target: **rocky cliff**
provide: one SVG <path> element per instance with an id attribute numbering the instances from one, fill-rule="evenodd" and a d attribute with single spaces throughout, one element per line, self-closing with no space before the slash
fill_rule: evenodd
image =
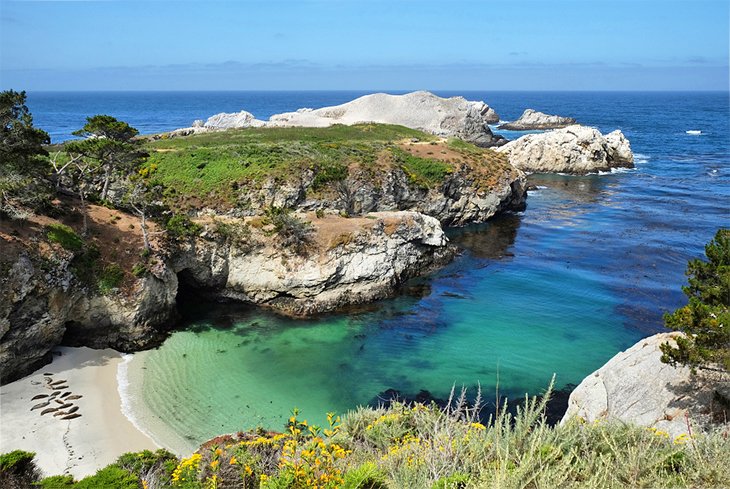
<path id="1" fill-rule="evenodd" d="M 258 218 L 241 220 L 222 218 L 227 226 L 245 226 L 248 231 L 245 240 L 234 239 L 216 232 L 217 223 L 208 223 L 200 237 L 182 245 L 179 252 L 170 258 L 170 266 L 186 281 L 186 285 L 220 296 L 253 303 L 290 315 L 301 316 L 330 311 L 387 297 L 406 279 L 422 274 L 449 261 L 453 253 L 437 219 L 414 212 L 379 212 L 356 218 L 343 218 L 332 214 L 320 217 L 311 214 L 305 217 L 312 224 L 312 231 L 302 252 L 294 252 L 281 246 L 276 237 L 266 237 L 272 231 L 261 225 Z"/>
<path id="2" fill-rule="evenodd" d="M 506 142 L 504 138 L 493 134 L 487 124 L 498 122 L 499 117 L 494 110 L 482 101 L 468 101 L 462 97 L 442 98 L 428 92 L 421 91 L 400 95 L 392 95 L 381 93 L 367 95 L 341 105 L 316 109 L 303 108 L 293 112 L 272 115 L 268 121 L 262 121 L 254 118 L 252 114 L 245 111 L 229 114 L 223 113 L 215 115 L 202 124 L 198 123 L 189 128 L 178 129 L 169 134 L 173 136 L 187 135 L 210 131 L 249 127 L 326 127 L 336 124 L 351 125 L 364 122 L 369 122 L 400 125 L 444 137 L 456 137 L 484 147 L 497 146 Z"/>
<path id="3" fill-rule="evenodd" d="M 502 129 L 519 131 L 532 130 L 542 130 L 562 128 L 577 123 L 574 118 L 551 115 L 531 109 L 526 109 L 517 121 L 502 124 L 497 128 Z"/>
<path id="4" fill-rule="evenodd" d="M 694 376 L 688 367 L 675 367 L 662 363 L 659 346 L 665 342 L 673 342 L 675 337 L 682 333 L 662 333 L 643 339 L 627 350 L 617 354 L 602 367 L 584 379 L 570 395 L 568 409 L 562 421 L 565 422 L 574 417 L 579 417 L 590 423 L 598 421 L 619 421 L 657 429 L 675 438 L 683 434 L 689 434 L 690 429 L 697 431 L 710 423 L 716 380 L 704 372 Z"/>
<path id="5" fill-rule="evenodd" d="M 325 312 L 390 296 L 403 281 L 447 262 L 453 255 L 437 219 L 413 212 L 385 212 L 349 219 L 334 215 L 319 217 L 311 215 L 304 247 L 296 250 L 287 247 L 273 229 L 259 218 L 239 219 L 211 216 L 201 220 L 202 232 L 196 237 L 170 243 L 148 260 L 147 271 L 136 278 L 130 272 L 118 287 L 103 290 L 84 279 L 84 256 L 44 240 L 43 231 L 0 229 L 3 248 L 0 300 L 0 381 L 6 383 L 32 371 L 49 361 L 52 349 L 60 343 L 132 351 L 155 346 L 174 323 L 179 280 L 203 293 L 259 304 L 286 314 L 299 316 Z M 102 241 L 113 234 L 100 228 L 94 231 L 102 240 L 94 243 L 112 249 L 115 245 Z M 126 255 L 125 239 L 116 235 L 119 251 Z"/>
<path id="6" fill-rule="evenodd" d="M 448 148 L 444 143 L 432 144 L 412 143 L 403 147 L 412 154 L 431 152 L 448 159 L 452 167 L 441 183 L 431 186 L 414 184 L 413 177 L 402 168 L 384 161 L 375 175 L 371 169 L 354 167 L 349 169 L 347 177 L 323 189 L 315 188 L 315 172 L 306 170 L 296 178 L 285 182 L 269 179 L 260 184 L 240 187 L 239 206 L 245 210 L 243 214 L 258 215 L 271 206 L 309 211 L 323 209 L 345 212 L 349 215 L 360 215 L 365 213 L 402 210 L 418 212 L 438 219 L 443 225 L 458 226 L 484 222 L 500 212 L 524 210 L 526 203 L 526 178 L 524 173 L 511 167 L 507 162 L 496 159 L 488 164 L 479 161 L 481 157 L 471 159 Z"/>
<path id="7" fill-rule="evenodd" d="M 508 156 L 510 164 L 526 172 L 584 174 L 610 170 L 616 168 L 633 168 L 633 155 L 629 142 L 619 129 L 604 136 L 594 128 L 578 125 L 572 126 L 539 134 L 530 134 L 508 143 L 497 150 Z"/>

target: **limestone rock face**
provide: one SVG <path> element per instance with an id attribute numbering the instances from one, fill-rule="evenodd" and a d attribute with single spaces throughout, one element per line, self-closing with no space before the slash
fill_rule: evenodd
<path id="1" fill-rule="evenodd" d="M 498 126 L 499 129 L 514 130 L 520 131 L 527 130 L 541 130 L 562 128 L 577 123 L 574 118 L 546 114 L 532 109 L 526 109 L 518 120 Z"/>
<path id="2" fill-rule="evenodd" d="M 693 376 L 687 367 L 673 367 L 660 361 L 661 355 L 659 345 L 667 341 L 672 342 L 680 333 L 661 333 L 642 340 L 627 350 L 617 354 L 602 367 L 584 379 L 570 395 L 568 409 L 562 421 L 578 416 L 591 423 L 597 420 L 616 420 L 647 427 L 653 427 L 675 437 L 688 432 L 688 418 L 694 430 L 706 424 L 705 413 L 713 395 L 713 389 L 704 382 L 702 377 Z"/>
<path id="3" fill-rule="evenodd" d="M 173 267 L 194 286 L 215 291 L 217 295 L 261 305 L 289 315 L 300 316 L 331 311 L 350 305 L 365 303 L 392 295 L 398 285 L 407 279 L 424 273 L 448 261 L 453 255 L 439 222 L 434 218 L 414 212 L 383 212 L 370 214 L 365 218 L 342 219 L 334 216 L 328 220 L 348 221 L 345 225 L 358 224 L 355 228 L 345 228 L 332 239 L 318 239 L 319 245 L 302 257 L 267 243 L 245 250 L 239 245 L 213 240 L 197 239 L 173 260 Z"/>
<path id="4" fill-rule="evenodd" d="M 526 135 L 508 143 L 496 150 L 508 155 L 510 164 L 526 172 L 584 174 L 610 170 L 621 167 L 633 168 L 633 156 L 629 142 L 618 129 L 604 137 L 597 129 L 579 125 L 572 125 L 565 128 L 538 134 Z"/>
<path id="5" fill-rule="evenodd" d="M 247 111 L 229 114 L 223 113 L 212 116 L 204 124 L 172 131 L 169 136 L 182 136 L 204 132 L 234 128 L 257 127 L 326 127 L 336 124 L 350 125 L 367 122 L 401 125 L 444 137 L 457 137 L 484 147 L 495 146 L 506 143 L 505 139 L 492 133 L 487 124 L 498 122 L 499 117 L 494 110 L 482 101 L 468 101 L 462 97 L 441 98 L 429 92 L 420 91 L 401 95 L 392 95 L 381 93 L 367 95 L 341 105 L 316 109 L 303 108 L 293 112 L 272 115 L 269 121 L 260 121 Z"/>
<path id="6" fill-rule="evenodd" d="M 299 181 L 282 183 L 268 180 L 254 190 L 246 188 L 241 193 L 240 200 L 251 215 L 259 214 L 271 206 L 309 211 L 318 209 L 343 210 L 352 215 L 386 211 L 414 211 L 434 217 L 444 225 L 459 226 L 484 222 L 500 212 L 524 210 L 526 201 L 526 176 L 519 170 L 505 171 L 491 188 L 484 188 L 478 184 L 469 168 L 465 167 L 448 176 L 442 185 L 427 189 L 410 184 L 407 176 L 400 168 L 385 172 L 381 178 L 374 180 L 367 170 L 351 171 L 347 178 L 338 184 L 335 194 L 324 198 L 313 197 L 309 191 L 314 177 L 311 172 L 304 172 Z"/>

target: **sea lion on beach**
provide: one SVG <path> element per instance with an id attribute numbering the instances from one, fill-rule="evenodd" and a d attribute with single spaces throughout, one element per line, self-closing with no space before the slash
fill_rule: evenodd
<path id="1" fill-rule="evenodd" d="M 56 386 L 50 387 L 54 390 L 62 390 L 67 389 L 70 387 L 67 385 L 63 386 Z"/>
<path id="2" fill-rule="evenodd" d="M 82 416 L 80 415 L 82 414 L 74 413 L 76 414 L 72 414 L 62 417 L 61 419 L 63 420 L 67 420 L 74 419 Z"/>
<path id="3" fill-rule="evenodd" d="M 44 408 L 42 407 L 46 407 L 51 403 L 49 402 L 44 402 L 35 405 L 30 409 L 31 411 L 37 409 Z"/>
<path id="4" fill-rule="evenodd" d="M 49 373 L 47 372 L 42 375 L 48 376 L 52 376 L 53 374 L 54 373 Z"/>
<path id="5" fill-rule="evenodd" d="M 51 383 L 51 385 L 57 385 L 62 384 L 67 382 L 67 380 L 63 379 L 64 380 L 59 380 Z"/>
<path id="6" fill-rule="evenodd" d="M 67 391 L 60 395 L 62 396 L 59 397 L 64 398 L 70 395 L 71 393 L 71 391 Z"/>
<path id="7" fill-rule="evenodd" d="M 57 412 L 52 415 L 55 417 L 69 414 L 65 411 L 59 410 Z"/>
<path id="8" fill-rule="evenodd" d="M 43 410 L 40 414 L 41 416 L 48 413 L 57 411 L 58 409 L 59 408 L 51 407 L 53 408 L 48 408 Z"/>
<path id="9" fill-rule="evenodd" d="M 67 413 L 70 414 L 75 412 L 79 410 L 79 407 L 77 406 L 75 406 L 67 410 Z"/>
<path id="10" fill-rule="evenodd" d="M 66 401 L 64 400 L 58 399 L 54 399 L 55 402 L 59 404 L 65 404 Z"/>
<path id="11" fill-rule="evenodd" d="M 70 395 L 72 396 L 68 396 L 66 400 L 72 400 L 79 399 L 83 397 L 83 395 Z"/>
<path id="12" fill-rule="evenodd" d="M 31 398 L 31 401 L 39 399 L 48 397 L 48 394 L 39 394 Z"/>
<path id="13" fill-rule="evenodd" d="M 58 395 L 60 393 L 58 392 L 53 392 L 49 395 L 49 399 L 51 399 Z"/>
<path id="14" fill-rule="evenodd" d="M 69 407 L 73 406 L 73 403 L 66 403 L 62 405 L 57 409 L 65 409 Z"/>

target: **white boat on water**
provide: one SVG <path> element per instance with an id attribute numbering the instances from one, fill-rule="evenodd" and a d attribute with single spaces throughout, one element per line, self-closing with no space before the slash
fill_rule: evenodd
<path id="1" fill-rule="evenodd" d="M 691 135 L 700 135 L 702 134 L 701 130 L 688 130 L 687 129 L 686 134 Z"/>

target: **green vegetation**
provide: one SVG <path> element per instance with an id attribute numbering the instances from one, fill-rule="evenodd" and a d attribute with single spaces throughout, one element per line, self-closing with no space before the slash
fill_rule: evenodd
<path id="1" fill-rule="evenodd" d="M 113 263 L 104 267 L 99 275 L 98 281 L 97 283 L 99 292 L 103 294 L 107 294 L 120 285 L 124 278 L 124 272 L 118 264 Z"/>
<path id="2" fill-rule="evenodd" d="M 34 462 L 35 453 L 20 450 L 16 450 L 11 452 L 0 455 L 0 486 L 4 489 L 25 489 L 38 480 L 40 473 Z"/>
<path id="3" fill-rule="evenodd" d="M 77 235 L 73 229 L 66 225 L 54 223 L 46 226 L 47 234 L 49 241 L 57 243 L 67 250 L 74 252 L 78 252 L 83 249 L 84 243 L 83 239 Z"/>
<path id="4" fill-rule="evenodd" d="M 450 164 L 438 160 L 419 157 L 411 155 L 399 148 L 391 148 L 391 151 L 396 161 L 407 175 L 411 183 L 423 188 L 431 188 L 443 182 L 446 177 L 454 171 L 454 167 Z"/>
<path id="5" fill-rule="evenodd" d="M 187 216 L 183 214 L 175 214 L 168 219 L 165 225 L 165 228 L 169 237 L 175 240 L 185 239 L 197 236 L 201 232 L 202 228 L 200 225 L 194 222 Z"/>
<path id="6" fill-rule="evenodd" d="M 687 267 L 688 285 L 682 288 L 689 301 L 687 305 L 665 315 L 665 324 L 668 328 L 686 333 L 685 337 L 676 338 L 676 348 L 667 343 L 662 345 L 662 361 L 666 363 L 688 365 L 693 368 L 718 368 L 730 372 L 730 229 L 719 229 L 712 240 L 705 246 L 705 252 L 708 262 L 696 259 L 689 262 Z"/>
<path id="7" fill-rule="evenodd" d="M 46 132 L 33 126 L 32 117 L 27 106 L 25 92 L 6 91 L 0 92 L 0 216 L 4 215 L 14 218 L 26 218 L 35 210 L 46 203 L 50 194 L 48 182 L 42 179 L 48 168 L 47 153 L 42 145 L 50 143 L 50 137 Z"/>
<path id="8" fill-rule="evenodd" d="M 514 417 L 505 408 L 483 425 L 479 418 L 480 405 L 469 406 L 463 394 L 448 407 L 442 408 L 433 405 L 393 403 L 389 408 L 360 408 L 341 418 L 329 412 L 326 427 L 310 426 L 295 409 L 281 433 L 260 431 L 222 436 L 210 441 L 189 457 L 178 460 L 164 451 L 126 454 L 111 466 L 101 470 L 92 481 L 109 483 L 107 487 L 131 487 L 132 475 L 139 487 L 200 489 L 212 487 L 247 488 L 466 488 L 489 487 L 512 488 L 599 488 L 727 487 L 730 483 L 730 441 L 720 433 L 672 438 L 662 431 L 619 424 L 599 423 L 588 424 L 577 418 L 563 425 L 551 426 L 545 422 L 544 409 L 548 398 L 527 400 Z M 83 482 L 73 487 L 93 487 Z"/>
<path id="9" fill-rule="evenodd" d="M 266 211 L 262 224 L 272 226 L 274 232 L 278 237 L 281 245 L 285 248 L 291 249 L 298 254 L 302 255 L 305 254 L 312 241 L 313 230 L 310 223 L 299 218 L 292 214 L 291 210 L 275 207 L 270 207 Z"/>
<path id="10" fill-rule="evenodd" d="M 193 196 L 233 203 L 237 198 L 237 191 L 240 185 L 259 182 L 265 178 L 287 179 L 301 176 L 304 171 L 314 171 L 313 191 L 319 190 L 328 184 L 347 178 L 349 165 L 373 166 L 384 149 L 395 142 L 415 137 L 424 140 L 435 140 L 433 136 L 400 126 L 376 124 L 360 124 L 352 126 L 337 125 L 326 128 L 249 128 L 152 141 L 147 146 L 151 154 L 147 166 L 156 168 L 156 179 L 167 188 L 169 198 Z"/>

